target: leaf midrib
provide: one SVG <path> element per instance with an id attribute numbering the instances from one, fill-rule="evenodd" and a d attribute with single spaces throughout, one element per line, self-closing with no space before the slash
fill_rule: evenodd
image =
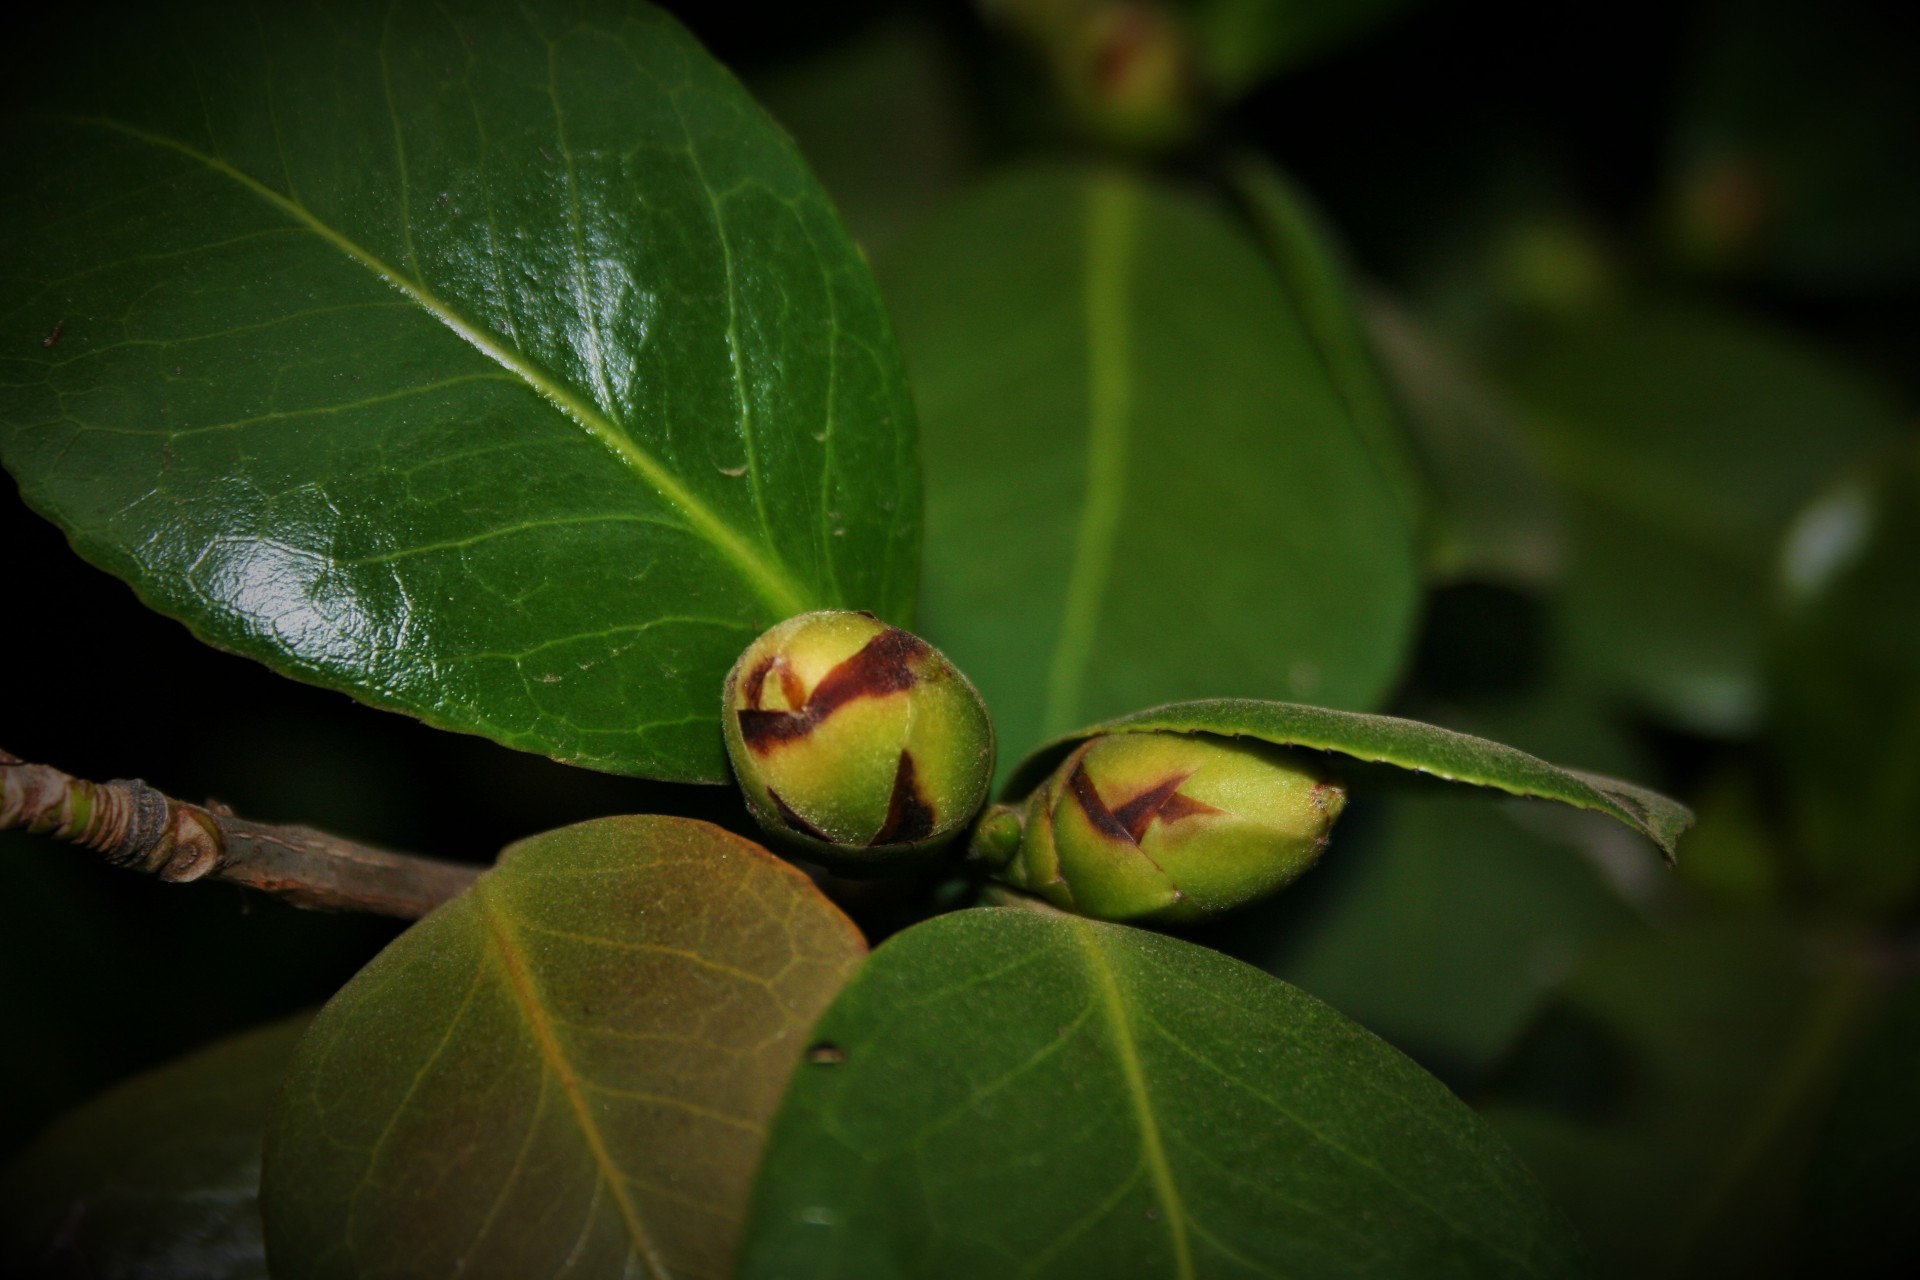
<path id="1" fill-rule="evenodd" d="M 483 879 L 471 891 L 511 994 L 538 1047 L 543 1064 L 559 1084 L 599 1174 L 615 1201 L 633 1248 L 655 1280 L 670 1280 L 671 1274 L 657 1250 L 628 1191 L 624 1174 L 613 1160 L 580 1087 L 579 1081 L 542 1007 L 508 924 L 491 900 L 489 883 Z"/>
<path id="2" fill-rule="evenodd" d="M 717 515 L 613 420 L 584 402 L 519 353 L 503 346 L 420 282 L 401 272 L 320 218 L 300 202 L 277 191 L 221 159 L 182 142 L 109 117 L 68 118 L 72 124 L 102 128 L 185 157 L 230 180 L 288 216 L 408 298 L 483 355 L 498 364 L 565 415 L 654 490 L 657 495 L 684 518 L 690 533 L 704 540 L 731 563 L 752 591 L 781 617 L 802 613 L 814 604 L 788 571 Z"/>
<path id="3" fill-rule="evenodd" d="M 1118 533 L 1127 478 L 1128 431 L 1132 397 L 1127 286 L 1135 254 L 1139 196 L 1123 179 L 1107 177 L 1094 180 L 1087 191 L 1084 302 L 1086 330 L 1088 391 L 1087 478 L 1061 622 L 1048 672 L 1043 730 L 1050 735 L 1065 732 L 1077 723 L 1101 606 L 1111 577 L 1114 543 Z"/>
<path id="4" fill-rule="evenodd" d="M 1186 1213 L 1168 1160 L 1140 1058 L 1125 997 L 1093 927 L 1077 922 L 1070 930 L 1079 945 L 1111 1032 L 1116 1056 L 1122 1071 L 1128 1097 L 1141 1136 L 1142 1158 L 1162 1209 L 1161 1217 L 1169 1232 L 1174 1253 L 1175 1273 L 1179 1280 L 1193 1280 L 1195 1271 Z"/>

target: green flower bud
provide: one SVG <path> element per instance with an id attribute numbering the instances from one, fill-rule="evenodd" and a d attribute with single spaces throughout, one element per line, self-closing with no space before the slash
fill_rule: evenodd
<path id="1" fill-rule="evenodd" d="M 801 615 L 780 623 L 752 643 L 737 661 L 725 682 L 723 721 L 729 756 L 750 808 L 765 830 L 837 870 L 859 872 L 913 865 L 947 845 L 966 828 L 985 801 L 994 766 L 994 736 L 985 706 L 971 683 L 926 641 L 864 613 L 829 611 Z"/>
<path id="2" fill-rule="evenodd" d="M 1080 746 L 1027 801 L 1020 850 L 998 874 L 1010 883 L 1082 916 L 1115 921 L 1192 922 L 1247 904 L 1282 888 L 1314 864 L 1346 802 L 1346 792 L 1302 753 L 1247 740 L 1161 732 L 1110 734 Z"/>

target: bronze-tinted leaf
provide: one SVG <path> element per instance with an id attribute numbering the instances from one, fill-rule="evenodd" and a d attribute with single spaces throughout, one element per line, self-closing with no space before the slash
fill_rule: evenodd
<path id="1" fill-rule="evenodd" d="M 262 1195 L 275 1276 L 324 1277 L 386 1272 L 413 1276 L 726 1275 L 766 1125 L 813 1022 L 865 954 L 861 936 L 803 875 L 746 841 L 702 823 L 659 817 L 616 817 L 584 823 L 521 841 L 470 892 L 428 917 L 375 960 L 322 1011 L 294 1061 L 269 1143 Z"/>

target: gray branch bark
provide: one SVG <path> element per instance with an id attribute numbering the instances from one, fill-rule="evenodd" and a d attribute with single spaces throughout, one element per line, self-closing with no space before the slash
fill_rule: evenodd
<path id="1" fill-rule="evenodd" d="M 41 764 L 27 763 L 0 749 L 0 830 L 23 829 L 99 851 L 110 864 L 177 883 L 212 878 L 273 894 L 304 908 L 417 918 L 470 887 L 481 868 L 377 849 L 302 826 L 266 824 L 242 819 L 217 803 L 194 805 L 168 797 L 140 780 L 86 781 Z"/>

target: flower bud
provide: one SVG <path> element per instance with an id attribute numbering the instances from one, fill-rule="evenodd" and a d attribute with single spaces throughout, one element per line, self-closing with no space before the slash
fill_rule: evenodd
<path id="1" fill-rule="evenodd" d="M 1101 736 L 1079 747 L 1027 801 L 1021 848 L 999 876 L 1063 909 L 1091 918 L 1179 923 L 1199 920 L 1267 896 L 1294 880 L 1317 860 L 1347 797 L 1304 753 L 1253 741 L 1166 732 L 1141 732 Z"/>
<path id="2" fill-rule="evenodd" d="M 984 803 L 994 768 L 994 737 L 985 706 L 971 683 L 926 641 L 864 613 L 829 611 L 800 615 L 774 626 L 746 649 L 726 679 L 722 720 L 730 759 L 750 808 L 765 830 L 836 870 L 858 872 L 909 866 L 938 851 L 963 831 Z"/>

